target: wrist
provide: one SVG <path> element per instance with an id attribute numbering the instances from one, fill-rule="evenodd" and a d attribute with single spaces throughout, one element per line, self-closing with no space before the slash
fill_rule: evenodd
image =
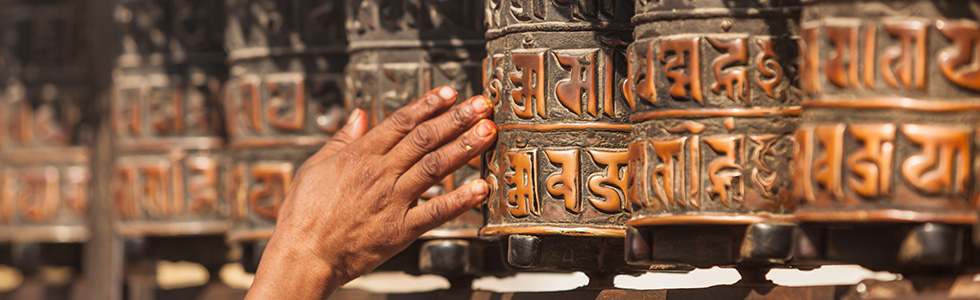
<path id="1" fill-rule="evenodd" d="M 252 286 L 249 292 L 249 299 L 254 294 L 263 298 L 287 299 L 291 298 L 298 299 L 325 298 L 349 280 L 343 273 L 331 256 L 323 251 L 320 243 L 311 243 L 304 240 L 309 238 L 302 235 L 294 235 L 283 232 L 277 232 L 270 240 L 262 256 L 259 268 Z"/>

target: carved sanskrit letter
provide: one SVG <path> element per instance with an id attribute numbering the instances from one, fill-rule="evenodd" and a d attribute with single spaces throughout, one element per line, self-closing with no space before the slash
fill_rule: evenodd
<path id="1" fill-rule="evenodd" d="M 775 99 L 777 96 L 775 88 L 781 81 L 783 74 L 783 70 L 781 66 L 778 62 L 780 58 L 773 49 L 775 41 L 769 38 L 758 38 L 756 41 L 762 50 L 755 58 L 759 73 L 756 78 L 757 83 L 763 90 L 768 97 Z"/>
<path id="2" fill-rule="evenodd" d="M 659 54 L 659 59 L 661 63 L 665 63 L 664 70 L 666 76 L 671 80 L 672 84 L 669 90 L 669 94 L 674 97 L 684 99 L 689 97 L 702 104 L 702 95 L 700 79 L 700 53 L 699 38 L 695 37 L 689 37 L 687 38 L 673 38 L 661 40 L 661 51 Z"/>
<path id="3" fill-rule="evenodd" d="M 115 171 L 115 177 L 112 183 L 113 189 L 113 197 L 116 211 L 122 219 L 131 219 L 135 218 L 138 212 L 135 189 L 136 181 L 136 171 L 134 166 L 127 164 L 117 164 Z"/>
<path id="4" fill-rule="evenodd" d="M 270 100 L 269 105 L 266 109 L 266 115 L 269 121 L 270 125 L 279 129 L 289 131 L 297 131 L 302 129 L 306 113 L 305 108 L 306 101 L 305 96 L 305 84 L 302 75 L 278 75 L 276 76 L 270 76 L 266 83 L 266 87 L 270 95 Z"/>
<path id="5" fill-rule="evenodd" d="M 741 180 L 735 181 L 736 178 L 741 179 L 743 167 L 738 164 L 737 158 L 741 152 L 740 148 L 743 143 L 740 137 L 731 136 L 726 137 L 705 138 L 705 142 L 716 152 L 722 155 L 717 158 L 710 163 L 708 171 L 708 176 L 713 185 L 709 193 L 713 195 L 718 195 L 721 203 L 726 207 L 730 207 L 730 200 L 742 202 L 744 193 L 744 186 Z"/>
<path id="6" fill-rule="evenodd" d="M 582 111 L 582 105 L 583 99 L 586 104 L 587 111 L 593 116 L 597 116 L 597 104 L 595 92 L 596 87 L 595 78 L 595 62 L 596 50 L 580 55 L 555 53 L 560 64 L 570 68 L 569 78 L 560 80 L 556 86 L 556 96 L 561 103 L 581 117 Z"/>
<path id="7" fill-rule="evenodd" d="M 565 200 L 565 208 L 574 213 L 581 213 L 581 203 L 578 196 L 579 182 L 579 149 L 572 149 L 570 150 L 544 150 L 552 164 L 561 164 L 561 172 L 548 176 L 547 181 L 547 189 L 550 194 L 555 197 L 561 197 Z"/>
<path id="8" fill-rule="evenodd" d="M 509 205 L 517 207 L 510 210 L 511 215 L 515 217 L 525 217 L 531 214 L 540 215 L 540 205 L 537 198 L 536 190 L 537 177 L 535 171 L 536 153 L 532 150 L 528 151 L 514 152 L 505 152 L 505 157 L 509 162 L 509 166 L 507 171 L 504 175 L 504 180 L 507 184 L 508 188 L 506 195 L 506 200 Z"/>
<path id="9" fill-rule="evenodd" d="M 756 144 L 751 156 L 756 167 L 751 170 L 752 180 L 757 189 L 764 198 L 771 200 L 777 200 L 774 192 L 772 189 L 779 174 L 767 163 L 766 156 L 772 156 L 773 152 L 772 146 L 778 137 L 774 135 L 760 135 L 758 136 L 749 136 L 749 140 Z M 761 175 L 764 173 L 769 174 L 769 176 Z"/>
<path id="10" fill-rule="evenodd" d="M 655 209 L 660 209 L 660 204 L 649 199 L 648 189 L 649 183 L 647 180 L 647 157 L 646 153 L 648 144 L 645 142 L 634 142 L 629 145 L 628 154 L 628 163 L 626 180 L 627 182 L 627 197 L 634 206 L 638 207 L 642 207 L 646 206 Z M 632 207 L 628 205 L 627 209 L 632 211 Z"/>
<path id="11" fill-rule="evenodd" d="M 977 91 L 980 91 L 980 66 L 977 62 L 980 57 L 980 46 L 980 25 L 972 21 L 945 21 L 939 20 L 935 25 L 946 38 L 953 42 L 952 46 L 944 48 L 939 52 L 938 59 L 938 63 L 941 71 L 946 78 L 957 85 Z"/>
<path id="12" fill-rule="evenodd" d="M 258 215 L 268 219 L 276 220 L 278 210 L 291 184 L 292 177 L 294 168 L 292 163 L 257 163 L 252 168 L 252 176 L 260 185 L 252 188 L 249 194 L 249 205 Z"/>
<path id="13" fill-rule="evenodd" d="M 841 124 L 832 124 L 830 125 L 818 125 L 815 130 L 816 138 L 822 146 L 823 150 L 813 163 L 813 178 L 831 193 L 831 195 L 837 199 L 843 199 L 843 191 L 841 182 L 843 149 L 843 137 L 845 129 L 845 125 Z"/>
<path id="14" fill-rule="evenodd" d="M 642 99 L 647 101 L 652 104 L 656 104 L 656 89 L 654 77 L 654 71 L 655 64 L 653 58 L 653 42 L 651 41 L 645 45 L 645 52 L 638 48 L 636 49 L 637 53 L 643 51 L 644 57 L 633 57 L 639 65 L 635 72 L 631 66 L 628 81 L 635 86 L 635 95 Z M 632 93 L 626 93 L 630 96 L 627 99 L 632 109 L 635 108 L 635 100 Z M 635 44 L 630 46 L 635 47 Z M 631 51 L 631 55 L 634 53 Z M 631 90 L 625 90 L 628 92 Z M 633 63 L 632 59 L 630 62 Z"/>
<path id="15" fill-rule="evenodd" d="M 7 178 L 14 176 L 12 171 L 0 169 L 0 223 L 7 223 L 11 221 L 13 196 L 13 178 Z"/>
<path id="16" fill-rule="evenodd" d="M 605 166 L 605 173 L 593 175 L 588 179 L 590 191 L 595 194 L 603 196 L 604 200 L 590 199 L 590 202 L 599 210 L 606 213 L 617 213 L 623 211 L 623 196 L 625 195 L 626 185 L 625 174 L 620 174 L 628 164 L 629 152 L 612 152 L 593 150 L 588 150 L 593 159 L 598 165 Z"/>
<path id="17" fill-rule="evenodd" d="M 510 80 L 516 87 L 512 94 L 513 103 L 511 103 L 512 108 L 516 115 L 523 118 L 534 118 L 533 104 L 537 106 L 538 115 L 543 118 L 547 116 L 547 112 L 545 104 L 546 99 L 544 94 L 546 73 L 544 71 L 544 51 L 531 53 L 513 53 L 512 57 L 515 68 L 519 69 L 519 74 L 510 74 Z"/>
<path id="18" fill-rule="evenodd" d="M 142 182 L 140 195 L 145 205 L 146 212 L 153 216 L 160 216 L 165 217 L 170 216 L 172 210 L 176 214 L 180 214 L 180 209 L 176 209 L 181 205 L 175 203 L 181 201 L 182 199 L 173 200 L 173 209 L 171 200 L 180 196 L 173 194 L 170 180 L 171 165 L 167 162 L 159 161 L 154 163 L 147 163 L 139 168 L 143 180 Z"/>
<path id="19" fill-rule="evenodd" d="M 812 128 L 802 128 L 795 132 L 794 143 L 794 158 L 793 156 L 794 167 L 792 171 L 792 175 L 794 179 L 794 197 L 798 199 L 804 199 L 809 202 L 815 201 L 815 193 L 813 189 L 813 183 L 812 176 L 814 148 L 813 144 L 814 132 Z"/>
<path id="20" fill-rule="evenodd" d="M 229 92 L 233 100 L 232 104 L 227 108 L 233 111 L 229 115 L 229 130 L 231 134 L 235 134 L 238 130 L 243 129 L 259 132 L 262 128 L 261 117 L 261 105 L 260 82 L 258 78 L 253 76 L 240 78 L 238 83 L 233 87 L 234 91 Z"/>
<path id="21" fill-rule="evenodd" d="M 142 89 L 138 88 L 121 88 L 115 94 L 115 100 L 113 104 L 113 123 L 117 133 L 121 136 L 134 136 L 138 135 L 142 132 L 141 109 Z"/>
<path id="22" fill-rule="evenodd" d="M 182 90 L 171 86 L 153 86 L 148 89 L 147 102 L 148 100 L 149 120 L 151 127 L 155 133 L 162 134 L 178 134 L 183 131 L 185 114 L 184 109 L 184 98 Z M 168 82 L 164 79 L 164 83 Z"/>
<path id="23" fill-rule="evenodd" d="M 835 49 L 834 54 L 827 62 L 825 66 L 825 71 L 830 82 L 842 88 L 855 87 L 859 86 L 858 75 L 859 55 L 858 35 L 859 27 L 856 19 L 853 24 L 842 24 L 826 25 L 825 29 L 830 43 L 834 45 Z"/>
<path id="24" fill-rule="evenodd" d="M 650 142 L 661 163 L 655 165 L 652 170 L 651 179 L 654 191 L 664 206 L 672 206 L 674 202 L 686 207 L 683 195 L 675 200 L 674 194 L 678 189 L 682 190 L 684 178 L 683 173 L 684 152 L 683 149 L 688 137 L 682 137 L 677 139 L 664 141 L 652 141 Z"/>
<path id="25" fill-rule="evenodd" d="M 902 165 L 902 176 L 908 183 L 917 188 L 928 193 L 944 193 L 966 195 L 969 182 L 971 163 L 971 138 L 972 129 L 943 126 L 921 125 L 908 124 L 902 126 L 902 131 L 911 142 L 921 146 L 922 152 L 907 158 Z"/>
<path id="26" fill-rule="evenodd" d="M 898 87 L 899 80 L 904 87 L 910 89 L 914 87 L 925 91 L 925 72 L 927 51 L 926 46 L 926 29 L 923 23 L 912 20 L 893 20 L 885 22 L 884 29 L 893 37 L 898 38 L 901 42 L 901 47 L 889 47 L 882 55 L 882 61 L 881 65 L 883 78 L 892 87 Z M 898 69 L 893 71 L 893 66 L 898 60 Z"/>
<path id="27" fill-rule="evenodd" d="M 716 94 L 720 94 L 720 89 L 724 87 L 730 100 L 736 101 L 736 97 L 744 103 L 749 104 L 747 72 L 745 67 L 748 63 L 748 50 L 745 38 L 737 38 L 727 42 L 713 38 L 707 38 L 708 42 L 717 50 L 724 53 L 715 59 L 712 66 L 716 81 L 711 84 L 711 90 Z"/>
<path id="28" fill-rule="evenodd" d="M 804 92 L 811 94 L 819 93 L 820 89 L 819 66 L 820 62 L 819 43 L 819 27 L 804 27 L 801 32 L 802 37 L 799 43 L 799 71 L 802 88 Z"/>
<path id="29" fill-rule="evenodd" d="M 46 167 L 42 169 L 26 171 L 21 174 L 23 185 L 17 197 L 21 215 L 27 219 L 34 222 L 40 222 L 49 219 L 57 210 L 59 202 L 60 190 L 60 179 L 58 170 L 54 167 Z"/>
<path id="30" fill-rule="evenodd" d="M 517 19 L 523 21 L 529 21 L 535 18 L 540 19 L 544 19 L 546 12 L 546 4 L 545 0 L 531 0 L 527 1 L 510 1 L 511 6 L 510 9 L 511 14 Z"/>
<path id="31" fill-rule="evenodd" d="M 218 194 L 217 189 L 217 164 L 213 158 L 197 156 L 188 159 L 187 166 L 190 171 L 198 174 L 188 179 L 188 190 L 191 201 L 190 211 L 195 212 L 216 211 L 217 207 Z"/>
<path id="32" fill-rule="evenodd" d="M 894 151 L 894 142 L 896 131 L 895 125 L 890 124 L 854 124 L 850 126 L 850 131 L 854 138 L 862 142 L 863 147 L 849 155 L 847 159 L 848 168 L 859 178 L 848 178 L 848 185 L 858 194 L 865 197 L 876 197 L 889 194 L 891 187 L 892 170 Z"/>
<path id="33" fill-rule="evenodd" d="M 488 97 L 495 106 L 500 102 L 500 93 L 503 88 L 504 72 L 503 68 L 498 65 L 504 56 L 501 54 L 496 54 L 491 57 L 488 57 L 487 60 L 490 60 L 491 65 L 488 71 L 490 77 L 486 84 L 486 89 L 488 93 Z"/>

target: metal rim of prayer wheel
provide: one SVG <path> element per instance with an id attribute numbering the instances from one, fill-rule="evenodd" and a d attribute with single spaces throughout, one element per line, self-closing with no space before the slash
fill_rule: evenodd
<path id="1" fill-rule="evenodd" d="M 371 126 L 375 126 L 387 116 L 430 90 L 443 85 L 456 88 L 461 102 L 481 91 L 481 61 L 485 54 L 482 21 L 483 8 L 480 2 L 442 0 L 410 1 L 349 0 L 348 5 L 348 29 L 350 63 L 346 71 L 346 105 L 351 110 L 358 108 L 366 112 Z M 415 245 L 398 256 L 414 256 L 418 260 L 407 259 L 407 264 L 394 263 L 403 259 L 398 257 L 379 269 L 413 269 L 417 266 L 418 272 L 443 275 L 453 280 L 469 277 L 501 272 L 503 264 L 494 261 L 496 249 L 489 242 L 479 239 L 478 232 L 484 219 L 477 210 L 472 210 L 446 224 L 425 233 Z M 424 193 L 422 200 L 446 194 L 480 176 L 479 159 L 475 159 Z"/>
<path id="2" fill-rule="evenodd" d="M 800 7 L 798 2 L 788 1 L 700 1 L 696 7 L 682 1 L 655 1 L 637 0 L 636 7 L 634 44 L 630 46 L 629 75 L 624 85 L 629 101 L 637 107 L 631 116 L 633 140 L 629 148 L 630 174 L 629 197 L 634 206 L 634 215 L 628 223 L 626 259 L 632 264 L 667 263 L 691 264 L 698 267 L 725 266 L 760 266 L 781 265 L 791 257 L 797 229 L 790 215 L 796 206 L 791 197 L 790 173 L 791 135 L 799 123 L 798 91 L 793 86 L 796 37 Z"/>
<path id="3" fill-rule="evenodd" d="M 115 137 L 116 156 L 114 162 L 110 197 L 117 217 L 116 232 L 125 238 L 169 237 L 224 234 L 227 229 L 228 204 L 219 197 L 220 162 L 224 159 L 222 152 L 225 142 L 218 100 L 227 69 L 222 45 L 223 9 L 219 0 L 195 1 L 147 1 L 125 0 L 116 5 L 115 18 L 121 30 L 122 54 L 118 57 L 113 75 L 111 102 L 112 131 Z"/>
<path id="4" fill-rule="evenodd" d="M 288 191 L 296 171 L 312 155 L 343 125 L 344 119 L 342 87 L 344 66 L 347 62 L 343 3 L 339 1 L 289 1 L 225 0 L 225 9 L 229 12 L 226 33 L 226 47 L 229 51 L 230 77 L 226 85 L 223 103 L 229 138 L 229 160 L 225 162 L 224 195 L 231 203 L 231 228 L 227 240 L 243 248 L 242 262 L 248 272 L 254 272 L 266 244 L 274 229 L 278 210 Z"/>
<path id="5" fill-rule="evenodd" d="M 856 263 L 872 269 L 911 272 L 975 268 L 976 239 L 970 236 L 978 222 L 977 141 L 977 125 L 980 119 L 978 70 L 974 62 L 980 37 L 977 3 L 966 1 L 809 1 L 803 11 L 800 50 L 800 83 L 804 94 L 802 124 L 795 134 L 794 196 L 803 203 L 795 215 L 803 228 L 796 259 L 801 264 Z"/>
<path id="6" fill-rule="evenodd" d="M 91 65 L 87 61 L 87 33 L 78 30 L 87 20 L 80 16 L 83 6 L 73 1 L 59 1 L 45 5 L 25 1 L 10 4 L 8 9 L 0 12 L 0 243 L 12 258 L 12 265 L 32 273 L 41 265 L 64 265 L 76 267 L 81 265 L 81 244 L 89 240 L 90 232 L 86 220 L 89 199 L 90 163 L 91 151 L 82 145 L 90 137 L 85 135 L 81 109 L 95 99 L 88 74 Z"/>
<path id="7" fill-rule="evenodd" d="M 604 272 L 635 271 L 622 260 L 624 225 L 630 214 L 625 195 L 626 189 L 625 178 L 630 127 L 628 120 L 631 108 L 623 96 L 620 81 L 626 74 L 625 48 L 632 40 L 630 18 L 633 14 L 633 4 L 625 1 L 559 1 L 493 0 L 486 3 L 488 56 L 484 62 L 485 94 L 495 105 L 494 119 L 499 129 L 497 144 L 486 155 L 485 177 L 492 188 L 484 211 L 486 222 L 480 235 L 490 237 L 504 237 L 508 263 L 515 267 L 538 270 Z"/>

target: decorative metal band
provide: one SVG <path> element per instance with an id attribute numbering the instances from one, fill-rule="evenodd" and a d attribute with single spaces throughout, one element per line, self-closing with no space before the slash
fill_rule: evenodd
<path id="1" fill-rule="evenodd" d="M 752 108 L 718 109 L 690 109 L 662 110 L 636 114 L 630 117 L 630 120 L 634 122 L 641 122 L 654 119 L 665 118 L 703 118 L 726 117 L 765 117 L 785 115 L 786 116 L 799 116 L 803 110 L 799 107 L 777 108 L 770 108 L 754 107 Z"/>
<path id="2" fill-rule="evenodd" d="M 631 125 L 627 124 L 595 123 L 564 123 L 562 124 L 510 124 L 501 126 L 497 126 L 499 130 L 523 130 L 542 131 L 565 130 L 600 130 L 623 131 L 627 132 L 631 131 Z"/>
<path id="3" fill-rule="evenodd" d="M 124 237 L 155 236 L 171 236 L 194 235 L 212 235 L 223 234 L 228 231 L 229 224 L 225 221 L 202 221 L 184 222 L 174 221 L 176 222 L 156 223 L 135 223 L 117 224 L 115 229 L 117 234 Z"/>
<path id="4" fill-rule="evenodd" d="M 576 23 L 554 22 L 543 22 L 541 23 L 509 25 L 499 29 L 492 29 L 487 31 L 486 36 L 487 39 L 495 39 L 510 34 L 528 32 L 551 31 L 555 32 L 559 31 L 563 32 L 578 31 L 588 31 L 592 32 L 599 31 L 608 31 L 633 32 L 633 26 L 629 24 L 615 23 Z"/>
<path id="5" fill-rule="evenodd" d="M 747 225 L 756 223 L 771 222 L 793 222 L 792 215 L 772 215 L 754 214 L 734 215 L 690 214 L 692 215 L 673 215 L 651 216 L 639 216 L 631 219 L 626 224 L 633 227 L 652 226 L 693 225 Z"/>
<path id="6" fill-rule="evenodd" d="M 834 99 L 820 99 L 804 101 L 801 105 L 806 108 L 829 108 L 852 109 L 893 109 L 920 112 L 944 112 L 948 113 L 963 112 L 973 112 L 980 111 L 980 102 L 974 101 L 955 101 L 900 97 L 874 97 L 872 98 Z"/>
<path id="7" fill-rule="evenodd" d="M 587 227 L 583 226 L 579 227 L 571 226 L 566 227 L 562 226 L 536 225 L 529 225 L 527 226 L 485 226 L 480 231 L 480 236 L 502 236 L 514 234 L 549 235 L 574 236 L 609 237 L 610 238 L 621 238 L 625 236 L 625 229 L 619 228 Z"/>
<path id="8" fill-rule="evenodd" d="M 977 213 L 967 212 L 956 212 L 950 213 L 895 209 L 878 209 L 870 208 L 845 211 L 835 210 L 819 211 L 821 210 L 812 210 L 797 212 L 793 217 L 800 222 L 860 223 L 925 223 L 932 222 L 952 224 L 975 225 L 980 221 L 980 217 Z"/>
<path id="9" fill-rule="evenodd" d="M 154 53 L 150 54 L 126 54 L 119 56 L 116 62 L 116 66 L 120 68 L 143 67 L 150 67 L 155 66 L 160 67 L 184 64 L 207 65 L 223 65 L 227 62 L 227 58 L 224 53 Z"/>
<path id="10" fill-rule="evenodd" d="M 794 7 L 766 7 L 724 8 L 719 7 L 713 8 L 702 7 L 698 8 L 688 8 L 681 10 L 660 11 L 639 13 L 632 18 L 633 24 L 639 24 L 662 21 L 702 19 L 723 18 L 761 18 L 770 17 L 773 15 L 786 15 L 797 14 L 801 11 L 801 7 L 792 6 Z"/>

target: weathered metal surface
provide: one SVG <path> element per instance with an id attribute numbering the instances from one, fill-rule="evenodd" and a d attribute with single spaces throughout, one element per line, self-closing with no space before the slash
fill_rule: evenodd
<path id="1" fill-rule="evenodd" d="M 87 137 L 82 130 L 82 108 L 93 102 L 91 83 L 88 76 L 88 33 L 81 29 L 87 22 L 81 14 L 85 10 L 82 1 L 53 1 L 44 5 L 27 1 L 4 2 L 0 17 L 0 243 L 48 243 L 85 242 L 90 235 L 84 219 L 88 203 L 89 161 L 90 151 L 81 145 Z"/>
<path id="2" fill-rule="evenodd" d="M 478 1 L 452 1 L 448 0 L 402 1 L 352 0 L 346 2 L 349 13 L 347 27 L 350 44 L 350 64 L 346 71 L 346 103 L 349 109 L 359 108 L 366 112 L 373 127 L 390 114 L 434 88 L 445 85 L 457 89 L 460 102 L 481 92 L 481 61 L 485 56 L 482 21 L 482 7 Z M 479 211 L 472 210 L 446 224 L 424 234 L 422 240 L 432 240 L 423 243 L 418 254 L 406 251 L 399 255 L 416 255 L 421 272 L 452 276 L 475 276 L 499 266 L 482 264 L 487 243 L 477 240 L 477 232 L 482 224 L 483 219 Z M 423 194 L 421 198 L 426 199 L 448 193 L 481 175 L 477 158 Z M 435 253 L 452 254 L 452 262 L 446 256 L 433 261 Z M 496 255 L 495 250 L 487 255 Z"/>
<path id="3" fill-rule="evenodd" d="M 804 95 L 802 124 L 795 134 L 794 197 L 804 203 L 794 217 L 812 229 L 806 236 L 810 238 L 809 259 L 856 263 L 878 269 L 902 270 L 937 267 L 960 268 L 964 243 L 968 227 L 978 223 L 976 162 L 979 109 L 976 57 L 980 31 L 977 3 L 966 1 L 813 1 L 804 9 L 800 48 L 800 82 Z M 894 241 L 892 247 L 872 257 L 862 254 L 871 244 L 864 235 Z"/>
<path id="4" fill-rule="evenodd" d="M 631 41 L 633 5 L 626 1 L 544 1 L 501 0 L 486 2 L 488 56 L 484 62 L 485 93 L 495 105 L 494 120 L 500 129 L 497 144 L 486 156 L 486 178 L 492 187 L 486 208 L 486 225 L 480 230 L 483 236 L 510 236 L 508 258 L 512 264 L 527 268 L 563 270 L 612 271 L 622 267 L 622 258 L 597 258 L 596 253 L 607 247 L 622 248 L 619 240 L 624 234 L 624 224 L 630 215 L 625 195 L 626 187 L 627 147 L 630 131 L 628 120 L 632 107 L 622 93 L 620 82 L 626 75 L 626 47 Z M 593 249 L 553 248 L 545 244 L 560 241 L 549 237 L 538 247 L 528 247 L 541 238 L 552 235 L 597 246 Z M 619 247 L 605 242 L 604 238 L 619 241 Z"/>
<path id="5" fill-rule="evenodd" d="M 310 1 L 225 0 L 225 7 L 229 14 L 226 32 L 226 47 L 229 51 L 230 75 L 224 94 L 224 114 L 229 136 L 229 160 L 224 164 L 225 172 L 223 196 L 232 203 L 231 219 L 234 226 L 228 235 L 228 240 L 245 248 L 243 262 L 253 273 L 264 247 L 274 228 L 279 207 L 288 191 L 295 173 L 306 159 L 314 153 L 342 126 L 345 120 L 342 91 L 343 71 L 347 62 L 344 5 L 342 1 Z"/>
<path id="6" fill-rule="evenodd" d="M 119 221 L 115 229 L 123 236 L 165 236 L 225 233 L 228 205 L 219 198 L 218 187 L 220 152 L 224 145 L 223 130 L 218 103 L 220 90 L 226 71 L 222 46 L 223 8 L 219 0 L 195 1 L 151 1 L 125 0 L 118 3 L 115 15 L 121 30 L 122 49 L 113 78 L 112 122 L 118 156 L 115 161 L 111 196 Z"/>
<path id="7" fill-rule="evenodd" d="M 636 209 L 628 225 L 639 228 L 631 233 L 628 243 L 653 247 L 648 251 L 632 246 L 627 259 L 634 263 L 665 262 L 692 264 L 697 266 L 728 265 L 739 263 L 779 263 L 791 256 L 794 230 L 790 214 L 797 207 L 791 196 L 790 155 L 792 149 L 791 136 L 799 123 L 799 96 L 793 85 L 795 76 L 796 40 L 800 7 L 795 1 L 699 1 L 696 6 L 683 1 L 640 1 L 636 3 L 634 44 L 630 46 L 629 75 L 623 86 L 630 104 L 635 106 L 630 119 L 633 125 L 629 154 L 630 172 L 628 197 Z"/>

